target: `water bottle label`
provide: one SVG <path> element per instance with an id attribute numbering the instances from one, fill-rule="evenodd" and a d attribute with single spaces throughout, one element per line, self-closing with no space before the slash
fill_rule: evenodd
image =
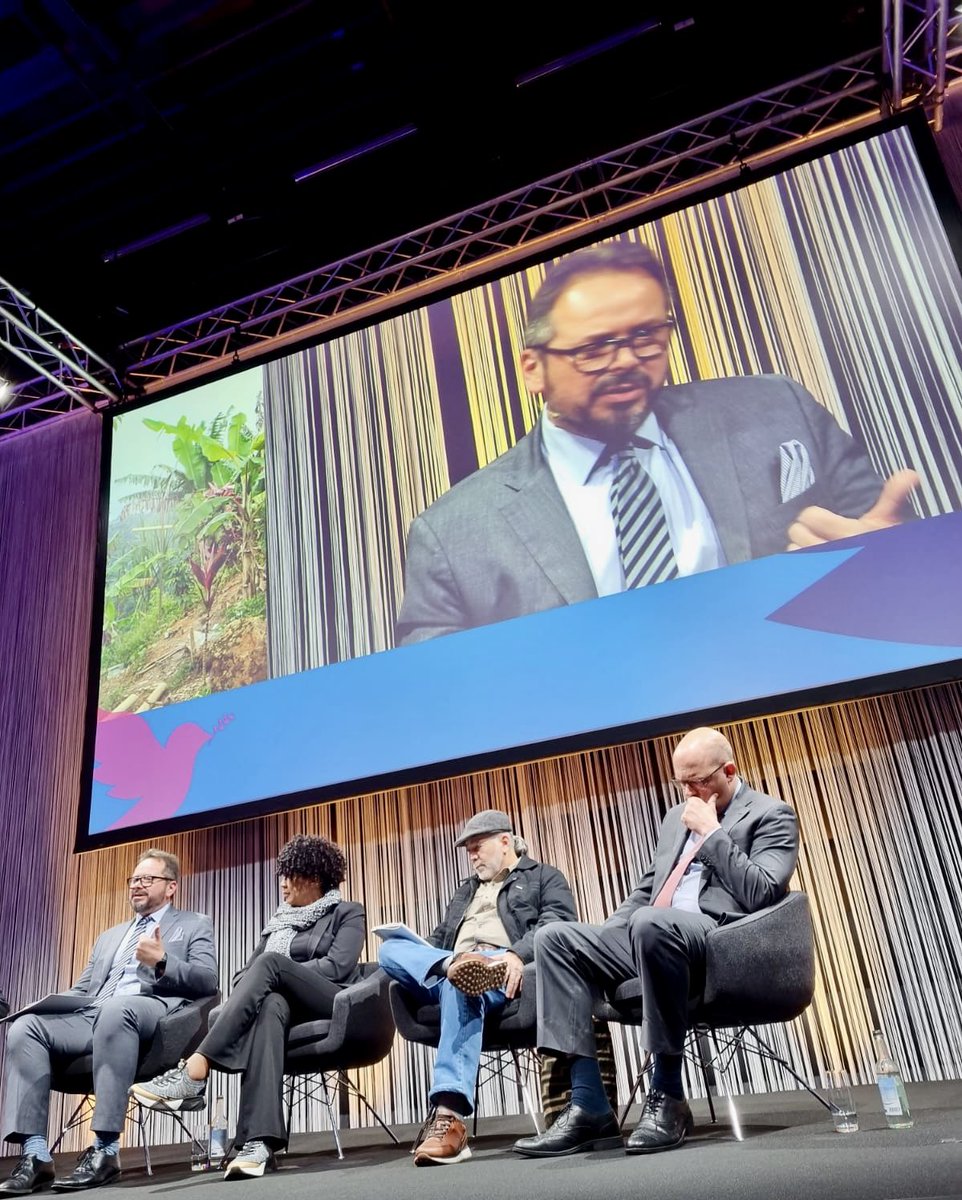
<path id="1" fill-rule="evenodd" d="M 224 1158 L 227 1153 L 227 1130 L 224 1128 L 213 1128 L 210 1133 L 209 1150 L 209 1155 L 211 1159 Z"/>
<path id="2" fill-rule="evenodd" d="M 877 1080 L 885 1115 L 896 1116 L 903 1114 L 903 1108 L 896 1079 L 890 1076 L 880 1076 Z"/>

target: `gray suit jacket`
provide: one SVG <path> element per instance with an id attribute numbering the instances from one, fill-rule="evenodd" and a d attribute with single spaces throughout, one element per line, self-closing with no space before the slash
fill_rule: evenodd
<path id="1" fill-rule="evenodd" d="M 867 512 L 878 498 L 882 483 L 863 452 L 803 387 L 784 376 L 753 376 L 666 387 L 660 394 L 655 408 L 662 427 L 678 448 L 714 522 L 729 564 L 785 550 L 788 528 L 802 508 L 813 503 L 854 518 Z M 508 452 L 455 486 L 415 519 L 408 536 L 404 596 L 395 636 L 399 645 L 596 597 L 597 591 L 576 530 L 542 452 L 540 431 L 537 427 Z M 811 487 L 783 503 L 779 483 L 780 445 L 796 440 L 806 447 L 814 478 Z"/>
<path id="2" fill-rule="evenodd" d="M 798 857 L 799 835 L 795 813 L 787 804 L 752 789 L 744 784 L 722 816 L 720 829 L 707 839 L 696 857 L 702 866 L 698 904 L 703 912 L 723 923 L 770 906 L 785 894 Z M 683 803 L 670 809 L 663 822 L 652 863 L 638 885 L 605 925 L 625 925 L 636 908 L 650 904 L 663 886 L 680 855 L 689 831 L 681 822 Z"/>
<path id="3" fill-rule="evenodd" d="M 171 905 L 160 921 L 160 931 L 167 957 L 166 968 L 159 976 L 153 968 L 142 965 L 138 966 L 137 975 L 141 983 L 141 994 L 156 996 L 170 1012 L 187 1000 L 199 999 L 214 994 L 218 987 L 218 971 L 211 920 L 205 914 L 181 910 Z M 130 920 L 109 928 L 97 938 L 84 971 L 67 994 L 95 996 L 107 977 L 117 951 L 131 925 Z"/>

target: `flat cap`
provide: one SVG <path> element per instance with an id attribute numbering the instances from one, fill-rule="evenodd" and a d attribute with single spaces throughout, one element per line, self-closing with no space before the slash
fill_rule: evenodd
<path id="1" fill-rule="evenodd" d="M 462 847 L 470 838 L 506 832 L 511 833 L 513 828 L 511 820 L 505 812 L 494 809 L 487 809 L 477 813 L 469 819 L 458 838 L 454 844 L 455 848 Z"/>

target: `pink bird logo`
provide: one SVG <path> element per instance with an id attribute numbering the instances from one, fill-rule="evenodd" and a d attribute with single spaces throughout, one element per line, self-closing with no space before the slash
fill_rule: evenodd
<path id="1" fill-rule="evenodd" d="M 182 723 L 173 730 L 164 744 L 160 742 L 144 717 L 135 713 L 98 710 L 94 780 L 109 786 L 108 797 L 137 802 L 108 828 L 113 830 L 172 817 L 182 804 L 189 790 L 198 751 L 233 719 L 233 714 L 224 714 L 210 733 L 193 722 Z"/>

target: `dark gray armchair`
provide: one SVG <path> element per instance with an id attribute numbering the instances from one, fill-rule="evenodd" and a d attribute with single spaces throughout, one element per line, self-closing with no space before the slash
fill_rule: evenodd
<path id="1" fill-rule="evenodd" d="M 196 1049 L 206 1034 L 210 1014 L 220 1002 L 219 992 L 201 1000 L 189 1001 L 160 1019 L 153 1038 L 143 1050 L 136 1071 L 134 1082 L 146 1081 L 174 1067 Z M 82 1097 L 51 1149 L 56 1150 L 66 1133 L 84 1119 L 85 1110 L 92 1105 L 93 1085 L 92 1054 L 88 1053 L 67 1059 L 53 1060 L 50 1090 Z M 146 1126 L 147 1120 L 154 1113 L 171 1118 L 194 1143 L 194 1135 L 179 1113 L 162 1106 L 147 1110 L 132 1098 L 127 1117 L 138 1126 L 143 1148 L 146 1172 L 150 1177 L 152 1170 Z M 201 1097 L 197 1103 L 184 1102 L 180 1112 L 206 1108 L 206 1101 Z"/>
<path id="2" fill-rule="evenodd" d="M 735 1136 L 741 1141 L 740 1124 L 728 1075 L 732 1061 L 739 1050 L 754 1053 L 777 1063 L 827 1108 L 827 1102 L 758 1034 L 758 1026 L 789 1021 L 803 1013 L 813 998 L 815 983 L 815 948 L 809 902 L 806 893 L 791 892 L 775 904 L 729 924 L 720 925 L 708 934 L 704 993 L 691 1004 L 689 1021 L 696 1058 L 708 1081 L 708 1070 L 713 1067 L 721 1077 Z M 595 1006 L 595 1018 L 626 1024 L 642 1023 L 641 980 L 631 978 Z M 633 1087 L 625 1112 L 633 1101 L 643 1081 L 646 1064 Z M 710 1036 L 715 1046 L 714 1055 L 707 1050 Z M 708 1090 L 712 1121 L 716 1117 Z"/>

